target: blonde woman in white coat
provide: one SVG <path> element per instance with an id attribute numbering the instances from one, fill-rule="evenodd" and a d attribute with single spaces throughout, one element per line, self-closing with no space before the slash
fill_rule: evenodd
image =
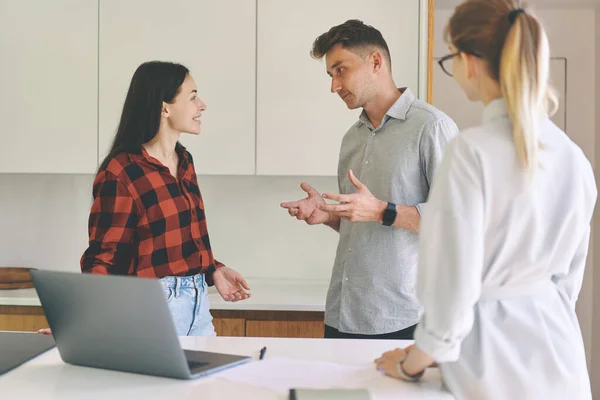
<path id="1" fill-rule="evenodd" d="M 471 100 L 484 102 L 485 106 L 482 125 L 462 132 L 448 147 L 435 179 L 421 224 L 419 269 L 417 291 L 424 308 L 415 335 L 415 345 L 383 354 L 376 362 L 378 369 L 393 377 L 410 381 L 418 379 L 426 368 L 439 365 L 445 385 L 457 399 L 497 400 L 514 399 L 592 399 L 582 337 L 575 310 L 575 305 L 582 283 L 590 235 L 590 224 L 597 194 L 592 168 L 579 147 L 547 117 L 554 98 L 549 87 L 549 44 L 542 25 L 521 2 L 509 0 L 468 0 L 457 7 L 445 31 L 451 52 L 439 64 L 454 77 Z"/>

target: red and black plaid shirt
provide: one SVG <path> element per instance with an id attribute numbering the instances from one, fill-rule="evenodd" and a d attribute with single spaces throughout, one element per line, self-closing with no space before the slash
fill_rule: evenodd
<path id="1" fill-rule="evenodd" d="M 115 156 L 103 170 L 99 171 L 94 181 L 93 192 L 94 199 L 89 218 L 89 246 L 81 258 L 81 269 L 85 273 L 132 275 L 141 277 L 160 278 L 167 276 L 182 276 L 206 273 L 207 282 L 212 285 L 212 272 L 223 264 L 215 260 L 211 249 L 202 199 L 191 155 L 178 143 L 177 150 L 179 156 L 178 179 L 171 175 L 168 168 L 152 157 L 142 148 L 140 154 L 122 153 Z"/>

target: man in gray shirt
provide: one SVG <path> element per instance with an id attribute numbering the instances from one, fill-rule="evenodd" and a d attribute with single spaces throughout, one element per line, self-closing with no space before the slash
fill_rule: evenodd
<path id="1" fill-rule="evenodd" d="M 327 72 L 332 78 L 331 91 L 338 94 L 350 109 L 363 108 L 359 119 L 348 131 L 342 141 L 338 170 L 339 194 L 321 194 L 305 182 L 300 186 L 308 195 L 306 199 L 280 204 L 293 216 L 310 224 L 324 224 L 339 232 L 340 238 L 326 303 L 325 320 L 325 338 L 366 338 L 411 339 L 420 314 L 420 307 L 415 294 L 417 268 L 419 223 L 434 175 L 448 141 L 459 132 L 455 123 L 447 116 L 432 106 L 417 99 L 408 88 L 398 89 L 393 80 L 388 46 L 378 30 L 357 20 L 349 20 L 318 37 L 313 44 L 312 56 L 317 59 L 326 58 Z M 326 204 L 325 199 L 335 200 L 340 204 Z"/>

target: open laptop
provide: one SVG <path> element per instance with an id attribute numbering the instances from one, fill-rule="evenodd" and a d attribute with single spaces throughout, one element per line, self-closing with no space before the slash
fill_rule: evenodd
<path id="1" fill-rule="evenodd" d="M 0 375 L 6 373 L 45 352 L 55 347 L 54 340 L 50 337 L 31 332 L 26 332 L 0 331 Z"/>
<path id="2" fill-rule="evenodd" d="M 251 357 L 182 349 L 159 280 L 124 276 L 110 276 L 38 270 L 31 270 L 31 276 L 63 362 L 76 365 L 182 379 L 196 378 L 247 362 Z"/>

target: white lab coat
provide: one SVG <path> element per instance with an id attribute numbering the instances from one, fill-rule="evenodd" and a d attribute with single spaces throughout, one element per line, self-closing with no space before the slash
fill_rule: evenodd
<path id="1" fill-rule="evenodd" d="M 417 293 L 425 309 L 415 335 L 416 345 L 439 362 L 445 384 L 457 399 L 493 400 L 592 399 L 581 332 L 575 312 L 575 304 L 581 287 L 589 242 L 591 220 L 597 193 L 592 167 L 579 148 L 548 118 L 541 124 L 540 141 L 544 147 L 539 157 L 539 167 L 529 185 L 525 173 L 519 166 L 512 138 L 512 127 L 503 99 L 496 99 L 484 110 L 483 125 L 464 131 L 450 143 L 438 170 L 421 223 L 420 256 Z"/>

